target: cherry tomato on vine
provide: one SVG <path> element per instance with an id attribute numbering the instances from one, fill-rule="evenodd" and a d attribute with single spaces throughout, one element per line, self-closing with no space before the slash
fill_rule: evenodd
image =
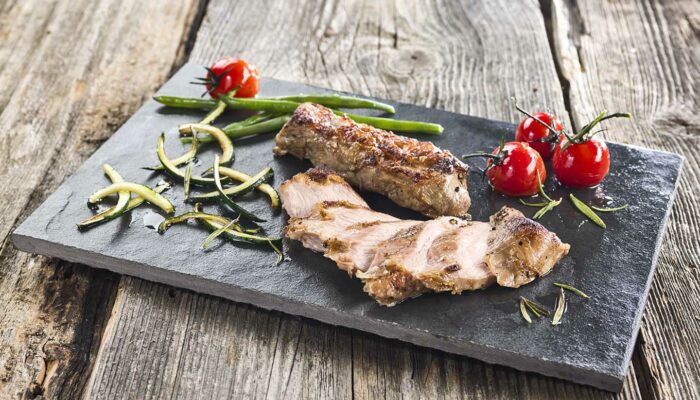
<path id="1" fill-rule="evenodd" d="M 580 143 L 575 143 L 565 147 L 563 146 L 569 141 L 564 136 L 554 149 L 552 160 L 552 166 L 556 177 L 563 185 L 574 188 L 592 187 L 598 185 L 605 177 L 608 174 L 610 165 L 610 156 L 608 148 L 604 141 L 596 138 L 592 138 Z"/>
<path id="2" fill-rule="evenodd" d="M 488 158 L 486 174 L 493 189 L 498 192 L 510 196 L 529 196 L 538 193 L 539 189 L 538 174 L 541 182 L 545 181 L 547 175 L 544 163 L 540 154 L 526 143 L 522 142 L 503 143 L 491 153 L 480 153 L 467 155 L 463 158 L 480 157 Z"/>
<path id="3" fill-rule="evenodd" d="M 607 145 L 603 140 L 592 137 L 600 131 L 593 132 L 592 129 L 603 120 L 620 117 L 631 118 L 629 113 L 618 113 L 607 115 L 607 112 L 601 112 L 594 120 L 587 124 L 573 136 L 563 135 L 555 147 L 552 158 L 552 165 L 554 173 L 561 184 L 574 188 L 580 188 L 596 186 L 607 176 L 610 166 L 610 155 Z"/>
<path id="4" fill-rule="evenodd" d="M 258 93 L 259 87 L 259 74 L 257 68 L 244 60 L 229 57 L 219 60 L 207 69 L 207 74 L 205 78 L 197 78 L 200 82 L 194 82 L 205 85 L 207 90 L 205 94 L 209 94 L 213 98 L 217 98 L 237 89 L 235 93 L 234 97 L 253 97 Z"/>
<path id="5" fill-rule="evenodd" d="M 560 121 L 552 114 L 544 112 L 536 112 L 522 120 L 517 127 L 515 133 L 515 141 L 526 142 L 541 155 L 543 159 L 549 158 L 556 143 L 564 128 Z M 556 135 L 552 130 L 557 131 Z"/>

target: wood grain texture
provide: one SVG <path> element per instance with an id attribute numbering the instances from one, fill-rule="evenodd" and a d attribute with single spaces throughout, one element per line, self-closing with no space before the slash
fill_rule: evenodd
<path id="1" fill-rule="evenodd" d="M 137 1 L 37 1 L 0 1 L 0 151 L 3 161 L 0 165 L 0 305 L 0 398 L 77 398 L 84 388 L 99 344 L 101 331 L 114 299 L 118 277 L 112 274 L 16 251 L 8 240 L 8 233 L 94 151 L 167 77 L 168 71 L 184 60 L 182 50 L 197 9 L 196 1 L 183 1 L 178 6 L 166 1 L 149 2 L 145 5 Z"/>
<path id="2" fill-rule="evenodd" d="M 579 398 L 614 397 L 597 390 L 472 360 L 366 334 L 330 326 L 133 279 L 125 279 L 91 379 L 88 398 L 166 398 L 175 393 L 184 398 L 361 398 L 560 398 L 567 395 Z M 394 3 L 366 1 L 322 2 L 307 1 L 301 5 L 268 0 L 250 12 L 252 2 L 211 1 L 190 60 L 206 64 L 222 56 L 237 55 L 257 64 L 264 75 L 515 122 L 519 117 L 509 101 L 512 95 L 528 108 L 549 107 L 566 117 L 565 107 L 539 4 L 531 1 L 521 4 L 505 1 L 436 2 L 423 1 Z M 640 398 L 640 391 L 633 366 L 621 398 Z"/>
<path id="3" fill-rule="evenodd" d="M 680 153 L 686 157 L 678 193 L 660 256 L 641 330 L 641 342 L 634 361 L 645 376 L 643 390 L 647 398 L 700 398 L 700 314 L 696 305 L 700 302 L 700 219 L 700 194 L 700 119 L 697 113 L 700 103 L 700 4 L 696 1 L 673 0 L 625 1 L 590 1 L 574 3 L 556 0 L 553 4 L 553 37 L 561 71 L 569 86 L 572 117 L 577 126 L 582 126 L 600 110 L 624 110 L 634 114 L 634 121 L 610 121 L 605 137 L 612 140 Z"/>

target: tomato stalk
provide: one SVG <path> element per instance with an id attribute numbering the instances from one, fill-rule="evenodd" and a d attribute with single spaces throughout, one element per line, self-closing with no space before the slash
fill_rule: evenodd
<path id="1" fill-rule="evenodd" d="M 203 97 L 206 95 L 211 93 L 218 88 L 219 85 L 222 81 L 234 68 L 229 68 L 218 74 L 212 69 L 208 67 L 204 67 L 210 75 L 207 77 L 197 77 L 194 79 L 198 81 L 189 82 L 192 84 L 208 86 L 210 87 L 200 96 Z"/>
<path id="2" fill-rule="evenodd" d="M 555 143 L 559 140 L 560 134 L 564 131 L 558 131 L 551 125 L 543 121 L 539 118 L 520 107 L 518 104 L 515 104 L 515 108 L 520 112 L 525 115 L 534 120 L 543 126 L 551 133 L 546 137 L 540 139 L 532 140 L 530 141 L 534 142 L 551 143 Z"/>
<path id="3" fill-rule="evenodd" d="M 631 113 L 615 113 L 608 115 L 606 111 L 602 111 L 599 115 L 586 125 L 578 132 L 572 136 L 563 130 L 563 134 L 567 137 L 567 142 L 563 144 L 561 148 L 562 151 L 572 144 L 579 144 L 588 140 L 597 133 L 602 132 L 601 130 L 591 133 L 591 131 L 596 125 L 605 120 L 613 118 L 632 118 Z"/>

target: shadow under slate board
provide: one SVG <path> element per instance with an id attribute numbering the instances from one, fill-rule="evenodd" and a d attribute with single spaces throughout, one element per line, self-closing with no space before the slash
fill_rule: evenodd
<path id="1" fill-rule="evenodd" d="M 611 143 L 612 170 L 600 188 L 574 191 L 585 202 L 602 205 L 611 198 L 615 204 L 630 203 L 627 210 L 603 215 L 608 227 L 603 231 L 576 211 L 567 199 L 540 221 L 572 246 L 569 254 L 549 275 L 517 290 L 497 287 L 456 296 L 448 294 L 428 294 L 390 308 L 379 306 L 363 292 L 359 280 L 353 279 L 320 254 L 306 250 L 296 242 L 285 241 L 286 261 L 275 267 L 276 256 L 266 248 L 222 242 L 205 251 L 200 244 L 209 233 L 192 224 L 174 226 L 162 236 L 147 226 L 158 211 L 147 205 L 117 220 L 80 233 L 75 224 L 92 215 L 85 205 L 89 194 L 108 185 L 100 166 L 109 162 L 126 180 L 154 185 L 164 177 L 140 168 L 157 163 L 155 151 L 157 136 L 166 131 L 166 150 L 173 158 L 187 149 L 177 138 L 177 125 L 201 119 L 203 112 L 166 109 L 150 99 L 13 233 L 13 242 L 21 250 L 55 257 L 171 285 L 368 332 L 516 368 L 552 376 L 613 391 L 620 390 L 628 367 L 682 163 L 679 155 Z M 416 106 L 389 102 L 397 107 L 396 117 L 439 123 L 446 127 L 443 136 L 415 135 L 457 155 L 495 147 L 501 136 L 511 137 L 514 125 Z M 272 156 L 273 134 L 236 141 L 236 168 L 252 175 L 268 165 L 275 170 L 274 186 L 311 166 L 307 161 Z M 518 298 L 522 295 L 553 307 L 558 291 L 552 282 L 567 282 L 592 296 L 589 301 L 570 294 L 561 326 L 554 326 L 545 318 L 526 323 L 519 313 Z M 536 211 L 491 191 L 476 169 L 471 169 L 469 189 L 474 204 L 470 210 L 475 220 L 485 220 L 504 205 L 514 206 L 530 216 Z M 268 235 L 281 235 L 287 215 L 272 212 L 267 198 L 256 193 L 241 199 L 242 206 L 269 220 L 264 226 Z M 199 96 L 201 88 L 187 83 L 205 71 L 199 65 L 187 64 L 160 89 L 159 94 Z M 263 79 L 261 95 L 275 95 L 328 92 L 332 91 L 290 82 Z M 378 195 L 362 193 L 374 209 L 401 217 L 421 218 Z M 189 210 L 180 184 L 165 193 L 180 213 Z M 568 196 L 568 192 L 549 179 L 545 187 L 555 198 Z M 198 173 L 209 167 L 215 151 L 209 150 L 202 154 Z M 206 211 L 227 212 L 209 204 Z M 242 117 L 234 113 L 219 123 Z"/>

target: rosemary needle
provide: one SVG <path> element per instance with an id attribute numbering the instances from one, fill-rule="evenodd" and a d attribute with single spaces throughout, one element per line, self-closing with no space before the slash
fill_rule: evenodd
<path id="1" fill-rule="evenodd" d="M 542 217 L 561 203 L 562 199 L 554 200 L 549 196 L 545 192 L 539 173 L 538 172 L 537 178 L 539 193 L 546 201 L 537 203 L 530 203 L 523 200 L 519 198 L 519 202 L 524 205 L 532 207 L 542 207 L 531 217 L 534 219 L 538 219 Z"/>
<path id="2" fill-rule="evenodd" d="M 572 194 L 569 194 L 570 199 L 576 208 L 583 214 L 596 224 L 601 227 L 605 229 L 606 225 L 602 219 L 587 205 L 582 201 L 577 198 Z"/>
<path id="3" fill-rule="evenodd" d="M 521 296 L 520 298 L 524 303 L 525 301 L 526 306 L 538 316 L 542 315 L 549 316 L 550 314 L 549 310 L 546 309 L 546 307 L 535 301 L 526 298 Z"/>
<path id="4" fill-rule="evenodd" d="M 590 297 L 582 291 L 572 286 L 562 283 L 555 282 L 554 285 L 556 286 L 572 292 L 586 299 L 590 299 Z"/>
<path id="5" fill-rule="evenodd" d="M 552 320 L 552 325 L 557 325 L 561 324 L 561 319 L 565 310 L 565 306 L 566 302 L 565 298 L 564 289 L 560 287 L 560 292 L 558 300 L 556 306 L 555 313 Z"/>
<path id="6" fill-rule="evenodd" d="M 521 298 L 520 301 L 520 309 L 522 317 L 529 323 L 532 323 L 532 320 L 527 310 L 526 305 L 526 304 L 523 298 Z"/>
<path id="7" fill-rule="evenodd" d="M 620 211 L 626 209 L 629 205 L 630 204 L 625 204 L 623 205 L 618 207 L 608 208 L 603 208 L 594 206 L 590 206 L 593 210 L 601 212 L 613 212 Z"/>

